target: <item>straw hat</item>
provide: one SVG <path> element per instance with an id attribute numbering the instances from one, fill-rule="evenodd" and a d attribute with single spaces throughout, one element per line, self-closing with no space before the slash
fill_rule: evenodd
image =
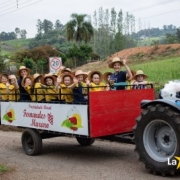
<path id="1" fill-rule="evenodd" d="M 71 69 L 69 68 L 64 68 L 61 70 L 61 74 L 66 73 L 71 73 Z"/>
<path id="2" fill-rule="evenodd" d="M 33 83 L 33 77 L 31 76 L 27 76 L 24 78 L 23 79 L 21 83 L 22 87 L 26 86 L 25 85 L 25 81 L 28 77 Z"/>
<path id="3" fill-rule="evenodd" d="M 67 67 L 63 66 L 61 66 L 58 72 L 57 71 L 57 76 L 61 75 L 63 70 Z"/>
<path id="4" fill-rule="evenodd" d="M 139 75 L 143 75 L 145 80 L 147 78 L 149 77 L 145 74 L 144 73 L 142 70 L 137 70 L 135 75 L 134 75 L 133 79 L 137 79 L 135 78 Z"/>
<path id="5" fill-rule="evenodd" d="M 62 74 L 61 77 L 61 83 L 64 83 L 64 77 L 69 76 L 71 77 L 71 83 L 73 83 L 73 79 L 74 77 L 72 73 L 66 73 L 66 72 Z"/>
<path id="6" fill-rule="evenodd" d="M 101 72 L 99 71 L 92 71 L 88 74 L 88 78 L 90 82 L 92 81 L 92 77 L 94 74 L 98 74 L 100 78 L 100 83 L 103 79 L 103 76 Z"/>
<path id="7" fill-rule="evenodd" d="M 107 78 L 109 74 L 110 75 L 113 73 L 111 72 L 107 72 L 103 74 L 104 81 L 107 83 L 109 83 Z"/>
<path id="8" fill-rule="evenodd" d="M 84 81 L 88 76 L 86 73 L 81 70 L 77 70 L 74 75 L 76 76 L 80 75 L 84 75 L 83 76 Z"/>
<path id="9" fill-rule="evenodd" d="M 113 64 L 117 62 L 119 62 L 122 67 L 123 65 L 123 61 L 119 59 L 121 58 L 117 57 L 114 57 L 110 63 L 109 64 L 109 68 L 113 68 Z"/>
<path id="10" fill-rule="evenodd" d="M 27 66 L 20 66 L 18 71 L 17 72 L 17 73 L 20 77 L 20 71 L 22 70 L 26 70 L 29 76 L 30 72 L 30 69 L 28 68 L 25 67 Z"/>
<path id="11" fill-rule="evenodd" d="M 53 81 L 54 84 L 56 81 L 55 75 L 54 77 L 52 74 L 53 73 L 48 73 L 50 74 L 45 74 L 42 78 L 42 84 L 46 84 L 45 81 L 47 78 L 51 78 Z"/>
<path id="12" fill-rule="evenodd" d="M 39 77 L 42 77 L 42 75 L 37 73 L 36 72 L 33 76 L 34 80 Z"/>

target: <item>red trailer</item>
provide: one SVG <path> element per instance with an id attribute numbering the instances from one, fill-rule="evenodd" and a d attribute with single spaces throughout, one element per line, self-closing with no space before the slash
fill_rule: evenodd
<path id="1" fill-rule="evenodd" d="M 24 129 L 22 135 L 22 143 L 24 150 L 27 155 L 36 155 L 42 152 L 42 139 L 59 136 L 74 136 L 81 145 L 90 145 L 94 142 L 95 138 L 108 139 L 114 141 L 133 143 L 130 137 L 133 136 L 133 128 L 135 124 L 135 119 L 141 112 L 140 104 L 142 100 L 147 99 L 154 100 L 154 92 L 153 87 L 149 89 L 129 90 L 89 92 L 88 97 L 88 104 L 65 104 L 55 103 L 57 104 L 49 103 L 25 102 L 1 102 L 1 124 L 19 127 Z M 125 138 L 126 135 L 129 138 Z"/>

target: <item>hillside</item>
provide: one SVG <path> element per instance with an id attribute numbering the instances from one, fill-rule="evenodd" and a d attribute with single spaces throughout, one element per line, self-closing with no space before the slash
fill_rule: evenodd
<path id="1" fill-rule="evenodd" d="M 155 59 L 162 59 L 166 57 L 175 57 L 180 55 L 180 44 L 168 44 L 164 45 L 158 45 L 152 46 L 138 47 L 126 49 L 115 53 L 110 56 L 109 55 L 105 61 L 102 61 L 92 62 L 77 68 L 75 69 L 81 69 L 85 71 L 94 70 L 100 70 L 105 71 L 108 69 L 108 65 L 107 65 L 111 60 L 113 57 L 117 56 L 121 58 L 127 58 L 129 62 L 127 63 L 132 64 L 136 64 L 142 62 L 144 62 Z"/>

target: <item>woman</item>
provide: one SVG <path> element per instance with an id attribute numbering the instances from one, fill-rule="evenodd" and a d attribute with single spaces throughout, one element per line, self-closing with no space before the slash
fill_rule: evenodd
<path id="1" fill-rule="evenodd" d="M 23 86 L 22 88 L 22 81 L 24 77 L 25 79 L 25 77 L 30 75 L 30 69 L 25 67 L 26 66 L 20 66 L 19 71 L 18 69 L 17 74 L 19 77 L 18 82 L 20 94 L 20 99 L 18 100 L 23 101 L 31 101 L 30 95 L 28 93 L 24 88 Z"/>

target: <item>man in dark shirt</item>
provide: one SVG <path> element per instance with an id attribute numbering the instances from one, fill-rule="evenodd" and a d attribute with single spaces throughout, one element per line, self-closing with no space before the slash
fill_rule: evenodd
<path id="1" fill-rule="evenodd" d="M 110 77 L 110 81 L 113 81 L 115 86 L 117 86 L 117 88 L 115 89 L 120 90 L 125 89 L 125 86 L 121 86 L 121 84 L 119 83 L 126 82 L 127 78 L 130 80 L 132 78 L 132 74 L 130 68 L 126 65 L 127 61 L 126 59 L 120 60 L 120 58 L 118 57 L 114 57 L 110 63 L 109 62 L 109 67 L 114 69 L 114 73 L 112 73 Z M 126 69 L 126 71 L 121 71 L 121 68 L 123 65 Z"/>

